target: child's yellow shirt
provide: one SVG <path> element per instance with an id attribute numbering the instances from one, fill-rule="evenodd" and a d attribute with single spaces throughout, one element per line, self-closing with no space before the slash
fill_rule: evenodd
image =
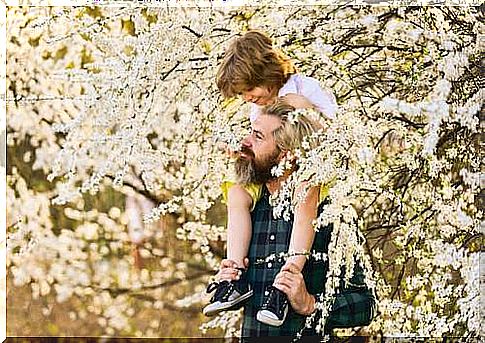
<path id="1" fill-rule="evenodd" d="M 253 210 L 257 202 L 261 197 L 263 185 L 259 184 L 249 184 L 241 186 L 246 190 L 250 196 L 252 200 L 251 211 Z M 223 203 L 227 203 L 228 194 L 229 188 L 230 188 L 237 183 L 233 181 L 224 181 L 221 186 L 222 193 L 223 197 Z M 321 185 L 319 192 L 319 199 L 318 206 L 322 203 L 329 194 L 329 185 Z"/>

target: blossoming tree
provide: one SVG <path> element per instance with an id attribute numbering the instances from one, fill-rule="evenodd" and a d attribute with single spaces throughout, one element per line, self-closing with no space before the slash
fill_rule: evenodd
<path id="1" fill-rule="evenodd" d="M 478 141 L 479 115 L 483 105 L 484 93 L 480 78 L 480 59 L 484 52 L 479 40 L 484 28 L 477 7 L 280 6 L 271 2 L 256 6 L 238 7 L 118 7 L 8 8 L 7 27 L 8 229 L 8 269 L 15 286 L 30 284 L 33 297 L 55 294 L 58 302 L 75 298 L 83 300 L 73 318 L 95 314 L 108 334 L 147 334 L 129 319 L 136 316 L 139 302 L 155 310 L 167 306 L 180 311 L 199 307 L 206 298 L 203 287 L 223 256 L 225 235 L 219 185 L 232 168 L 217 142 L 235 145 L 248 129 L 247 108 L 239 99 L 222 100 L 215 87 L 215 73 L 230 38 L 253 27 L 268 32 L 304 74 L 314 77 L 336 94 L 340 108 L 337 119 L 315 137 L 320 143 L 317 149 L 295 152 L 300 167 L 274 200 L 276 216 L 291 213 L 291 190 L 305 179 L 309 185 L 330 183 L 329 203 L 315 223 L 316 230 L 331 222 L 335 225 L 328 257 L 330 265 L 326 296 L 319 299 L 319 310 L 327 314 L 341 265 L 351 270 L 354 253 L 368 266 L 368 281 L 379 297 L 379 315 L 368 328 L 352 333 L 436 337 L 447 335 L 474 337 L 480 332 L 479 264 L 482 214 L 476 196 L 480 187 Z M 160 229 L 160 219 L 171 220 L 179 240 L 191 242 L 191 252 L 183 256 L 163 246 L 166 229 Z M 136 238 L 127 228 L 135 216 L 133 201 L 150 200 L 155 206 L 150 210 L 144 207 L 146 225 Z M 202 330 L 221 326 L 229 336 L 238 331 L 238 312 L 228 313 L 202 325 Z M 168 287 L 182 282 L 191 286 L 190 294 L 177 294 L 175 304 L 165 298 Z M 148 263 L 135 268 L 132 244 Z M 273 172 L 282 173 L 283 163 Z M 91 201 L 99 195 L 101 202 Z"/>

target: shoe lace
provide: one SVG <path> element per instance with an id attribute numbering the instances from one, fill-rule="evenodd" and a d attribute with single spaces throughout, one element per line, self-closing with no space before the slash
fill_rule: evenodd
<path id="1" fill-rule="evenodd" d="M 288 302 L 288 300 L 285 294 L 284 293 L 273 286 L 268 286 L 267 291 L 268 289 L 269 293 L 263 306 L 268 309 L 278 313 L 281 315 L 283 313 L 286 306 Z"/>
<path id="2" fill-rule="evenodd" d="M 224 280 L 219 282 L 215 281 L 209 284 L 207 288 L 207 293 L 212 293 L 215 289 L 215 292 L 213 296 L 211 301 L 223 300 L 227 300 L 227 297 L 230 295 L 234 288 L 234 286 L 231 282 L 227 281 Z"/>
<path id="3" fill-rule="evenodd" d="M 219 282 L 218 281 L 214 281 L 210 283 L 209 283 L 206 290 L 207 293 L 210 293 L 217 289 L 217 288 L 219 284 Z"/>

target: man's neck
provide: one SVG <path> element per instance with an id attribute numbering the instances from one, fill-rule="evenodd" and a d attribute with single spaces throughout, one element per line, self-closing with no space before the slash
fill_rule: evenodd
<path id="1" fill-rule="evenodd" d="M 278 180 L 280 179 L 274 179 L 269 181 L 265 184 L 270 194 L 274 194 L 280 187 L 281 183 L 282 182 Z"/>
<path id="2" fill-rule="evenodd" d="M 266 182 L 265 184 L 270 194 L 273 194 L 280 189 L 283 182 L 288 178 L 289 174 L 291 174 L 291 171 L 287 170 L 283 175 L 277 178 L 272 179 Z"/>

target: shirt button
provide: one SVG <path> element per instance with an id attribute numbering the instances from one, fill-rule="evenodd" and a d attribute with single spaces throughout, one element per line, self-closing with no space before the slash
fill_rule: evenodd
<path id="1" fill-rule="evenodd" d="M 275 235 L 271 235 L 270 238 L 270 240 L 273 240 L 271 241 L 275 240 Z"/>
<path id="2" fill-rule="evenodd" d="M 267 266 L 268 268 L 272 268 L 272 263 L 270 262 L 268 262 Z"/>

